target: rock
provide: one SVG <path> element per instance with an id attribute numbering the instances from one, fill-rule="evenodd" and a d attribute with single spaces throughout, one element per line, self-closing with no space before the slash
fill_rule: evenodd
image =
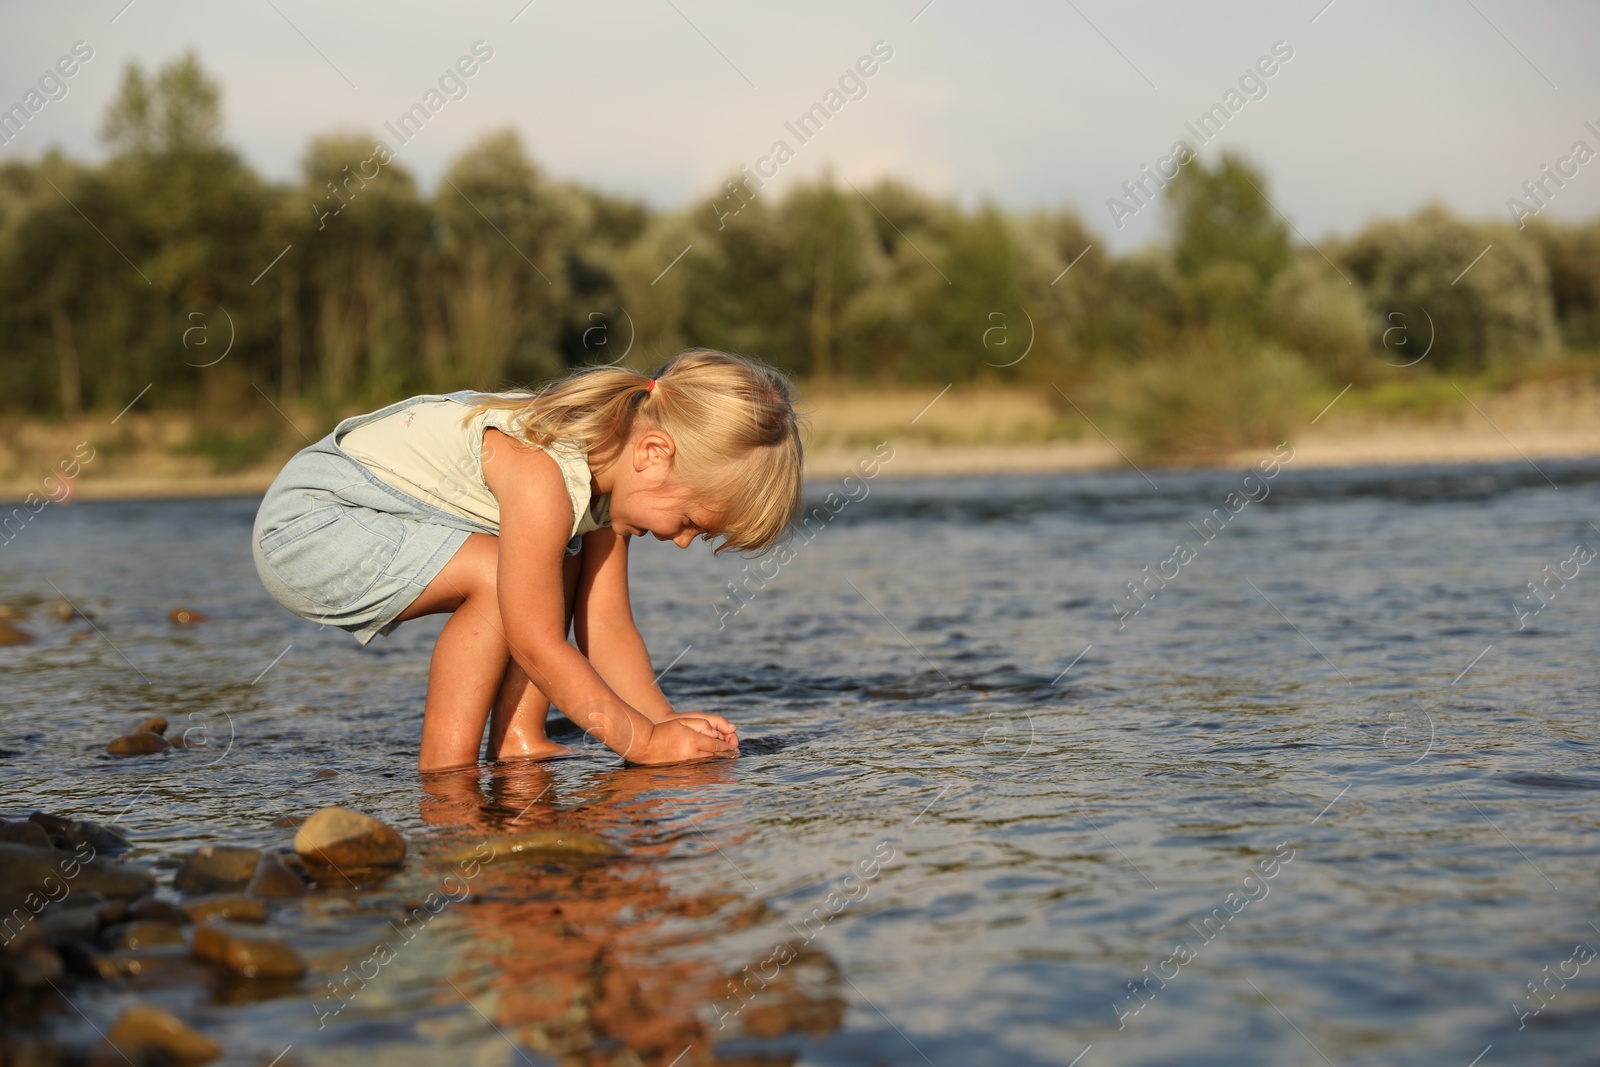
<path id="1" fill-rule="evenodd" d="M 57 835 L 64 835 L 72 820 L 68 818 L 41 811 L 34 811 L 29 815 L 28 820 L 40 826 L 50 834 Z"/>
<path id="2" fill-rule="evenodd" d="M 50 613 L 63 623 L 70 622 L 80 614 L 67 600 L 60 600 L 50 606 Z"/>
<path id="3" fill-rule="evenodd" d="M 282 898 L 304 896 L 307 891 L 304 881 L 274 853 L 263 853 L 246 891 L 249 895 L 257 897 Z"/>
<path id="4" fill-rule="evenodd" d="M 195 930 L 194 953 L 197 958 L 218 964 L 235 974 L 248 978 L 299 978 L 305 973 L 305 966 L 292 948 L 279 941 L 240 935 L 208 922 Z"/>
<path id="5" fill-rule="evenodd" d="M 137 920 L 152 921 L 181 925 L 189 921 L 187 914 L 182 908 L 172 902 L 155 897 L 149 897 L 135 903 L 126 909 L 127 917 Z"/>
<path id="6" fill-rule="evenodd" d="M 345 807 L 329 807 L 316 812 L 298 830 L 294 839 L 295 852 L 308 863 L 339 868 L 400 865 L 406 853 L 405 841 L 396 831 L 376 819 Z"/>
<path id="7" fill-rule="evenodd" d="M 262 855 L 258 849 L 209 845 L 198 849 L 187 857 L 173 877 L 173 888 L 182 892 L 212 893 L 243 889 L 249 882 Z"/>
<path id="8" fill-rule="evenodd" d="M 118 900 L 104 903 L 97 908 L 97 916 L 103 927 L 126 921 L 130 917 L 131 910 L 127 901 Z"/>
<path id="9" fill-rule="evenodd" d="M 89 630 L 78 630 L 69 634 L 68 639 L 69 643 L 80 643 L 89 640 L 94 636 L 93 631 Z"/>
<path id="10" fill-rule="evenodd" d="M 12 842 L 42 848 L 52 848 L 52 842 L 45 828 L 34 822 L 19 820 L 15 821 L 5 820 L 0 822 L 0 842 Z"/>
<path id="11" fill-rule="evenodd" d="M 481 863 L 515 857 L 521 859 L 564 861 L 607 858 L 622 855 L 623 850 L 599 837 L 570 831 L 542 831 L 489 840 L 470 847 L 453 850 L 440 857 L 446 863 L 454 864 L 474 860 Z"/>
<path id="12" fill-rule="evenodd" d="M 145 719 L 135 726 L 132 733 L 146 732 L 165 735 L 168 728 L 168 722 L 163 716 L 153 716 Z"/>
<path id="13" fill-rule="evenodd" d="M 112 950 L 127 949 L 131 950 L 152 948 L 167 945 L 184 945 L 185 941 L 182 933 L 177 925 L 165 922 L 146 920 L 136 920 L 108 928 L 101 937 L 104 947 Z"/>
<path id="14" fill-rule="evenodd" d="M 159 734 L 141 732 L 122 736 L 115 739 L 106 746 L 106 752 L 118 756 L 132 756 L 165 753 L 171 750 L 171 744 Z"/>
<path id="15" fill-rule="evenodd" d="M 65 966 L 58 952 L 43 941 L 34 941 L 16 951 L 0 955 L 0 975 L 9 972 L 10 981 L 25 989 L 37 989 L 61 980 L 65 973 Z"/>
<path id="16" fill-rule="evenodd" d="M 51 894 L 51 886 L 57 890 L 65 882 L 69 892 L 98 892 L 107 898 L 134 899 L 149 894 L 155 886 L 155 876 L 145 869 L 98 858 L 84 862 L 80 854 L 13 843 L 0 843 L 0 914 L 8 914 L 17 908 L 26 907 L 36 911 Z"/>
<path id="17" fill-rule="evenodd" d="M 279 828 L 296 828 L 303 824 L 305 820 L 304 817 L 286 815 L 274 820 L 270 825 Z"/>
<path id="18" fill-rule="evenodd" d="M 53 944 L 68 942 L 82 942 L 93 943 L 100 931 L 101 924 L 98 907 L 91 904 L 87 906 L 72 906 L 52 905 L 44 909 L 37 917 L 39 930 L 45 940 Z M 68 896 L 63 904 L 75 904 L 72 898 Z"/>
<path id="19" fill-rule="evenodd" d="M 221 918 L 236 921 L 259 923 L 266 920 L 266 907 L 261 901 L 237 895 L 219 895 L 198 898 L 185 903 L 183 912 L 191 922 L 200 923 L 213 918 Z"/>
<path id="20" fill-rule="evenodd" d="M 307 780 L 312 781 L 325 780 L 334 778 L 338 776 L 338 772 L 331 769 L 322 769 L 316 771 L 309 775 Z"/>
<path id="21" fill-rule="evenodd" d="M 169 1013 L 147 1005 L 134 1005 L 125 1010 L 105 1037 L 112 1047 L 137 1059 L 146 1059 L 152 1053 L 179 1063 L 198 1064 L 215 1058 L 223 1052 L 221 1046 L 200 1034 Z"/>
<path id="22" fill-rule="evenodd" d="M 0 646 L 18 645 L 32 643 L 34 639 L 33 635 L 17 627 L 5 620 L 0 620 Z"/>
<path id="23" fill-rule="evenodd" d="M 18 620 L 26 617 L 26 611 L 22 608 L 15 605 L 7 604 L 0 604 L 0 620 Z"/>
<path id="24" fill-rule="evenodd" d="M 88 845 L 96 854 L 121 852 L 131 848 L 131 843 L 118 831 L 111 827 L 86 820 L 71 820 L 60 833 L 70 846 Z"/>
<path id="25" fill-rule="evenodd" d="M 209 617 L 202 612 L 184 607 L 174 607 L 168 614 L 169 621 L 178 625 L 189 625 L 209 621 Z"/>

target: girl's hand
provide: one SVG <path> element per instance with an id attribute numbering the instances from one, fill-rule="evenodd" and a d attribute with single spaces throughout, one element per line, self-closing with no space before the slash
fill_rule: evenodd
<path id="1" fill-rule="evenodd" d="M 630 762 L 648 765 L 666 764 L 708 758 L 735 757 L 739 754 L 736 745 L 722 740 L 708 729 L 708 724 L 697 722 L 691 725 L 687 717 L 674 717 L 654 725 L 648 742 L 625 756 Z"/>
<path id="2" fill-rule="evenodd" d="M 681 722 L 690 728 L 738 747 L 738 741 L 735 727 L 722 716 L 710 713 L 696 712 L 682 713 L 673 711 L 665 721 Z"/>

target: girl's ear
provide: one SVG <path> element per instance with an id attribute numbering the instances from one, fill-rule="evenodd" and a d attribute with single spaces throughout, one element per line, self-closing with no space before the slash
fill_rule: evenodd
<path id="1" fill-rule="evenodd" d="M 675 446 L 670 436 L 661 430 L 653 429 L 643 433 L 635 440 L 633 449 L 635 470 L 640 472 L 658 464 L 670 466 L 675 452 Z"/>

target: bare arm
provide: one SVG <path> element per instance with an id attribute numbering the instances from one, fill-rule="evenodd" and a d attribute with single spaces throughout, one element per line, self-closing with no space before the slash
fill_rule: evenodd
<path id="1" fill-rule="evenodd" d="M 627 577 L 629 538 L 606 528 L 584 535 L 583 562 L 575 598 L 574 631 L 577 645 L 603 679 L 632 706 L 656 724 L 679 715 L 709 725 L 718 737 L 737 744 L 734 727 L 722 716 L 696 712 L 677 713 L 659 688 L 648 650 L 632 616 Z"/>
<path id="2" fill-rule="evenodd" d="M 643 763 L 664 763 L 735 752 L 732 746 L 676 722 L 657 725 L 621 697 L 567 639 L 561 562 L 574 515 L 556 462 L 539 449 L 523 446 L 494 429 L 496 448 L 485 449 L 484 478 L 499 502 L 501 515 L 497 575 L 499 606 L 511 655 L 546 696 L 570 719 L 628 760 Z"/>

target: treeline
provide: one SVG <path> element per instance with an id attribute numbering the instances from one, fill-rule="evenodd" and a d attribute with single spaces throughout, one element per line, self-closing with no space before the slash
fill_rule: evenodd
<path id="1" fill-rule="evenodd" d="M 451 163 L 431 197 L 420 192 L 399 147 L 365 134 L 326 134 L 309 143 L 297 185 L 264 182 L 222 142 L 219 91 L 191 55 L 148 75 L 131 66 L 102 129 L 111 157 L 94 167 L 58 155 L 0 166 L 0 346 L 7 411 L 57 415 L 119 408 L 153 382 L 143 405 L 227 413 L 270 400 L 333 409 L 384 402 L 411 392 L 532 383 L 583 363 L 619 359 L 643 367 L 690 343 L 758 355 L 804 378 L 877 382 L 1028 381 L 1076 390 L 1086 404 L 1122 405 L 1159 452 L 1234 421 L 1241 441 L 1269 432 L 1258 421 L 1321 384 L 1367 383 L 1386 373 L 1519 371 L 1570 348 L 1600 348 L 1600 220 L 1576 227 L 1533 220 L 1524 228 L 1460 220 L 1437 206 L 1317 249 L 1298 245 L 1265 196 L 1266 178 L 1236 156 L 1188 163 L 1167 191 L 1168 244 L 1117 257 L 1074 210 L 1009 213 L 987 204 L 969 212 L 891 179 L 858 190 L 825 179 L 760 190 L 736 176 L 701 202 L 670 213 L 545 175 L 510 131 L 487 135 Z"/>

